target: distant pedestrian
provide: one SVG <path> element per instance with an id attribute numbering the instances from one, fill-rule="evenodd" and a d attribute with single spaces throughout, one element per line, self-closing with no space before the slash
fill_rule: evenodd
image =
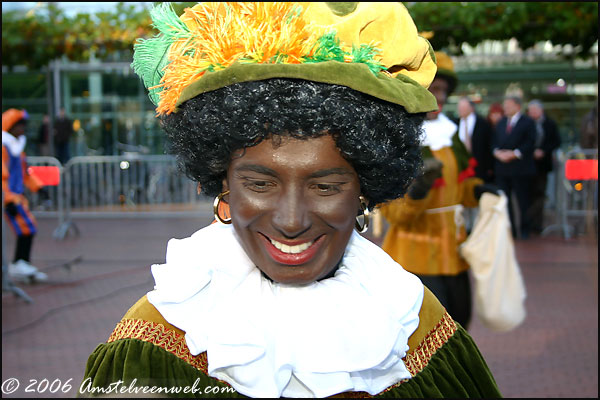
<path id="1" fill-rule="evenodd" d="M 500 120 L 504 115 L 504 111 L 501 103 L 492 103 L 490 106 L 488 111 L 487 120 L 493 129 L 495 129 L 495 127 Z"/>
<path id="2" fill-rule="evenodd" d="M 39 154 L 42 156 L 50 156 L 50 148 L 49 150 L 50 144 L 49 140 L 50 138 L 50 120 L 49 115 L 45 114 L 39 128 L 38 133 L 38 144 Z"/>
<path id="3" fill-rule="evenodd" d="M 598 149 L 598 102 L 597 99 L 595 104 L 592 108 L 583 118 L 581 126 L 581 133 L 580 144 L 582 148 L 587 149 Z"/>
<path id="4" fill-rule="evenodd" d="M 65 109 L 61 108 L 54 125 L 55 130 L 54 141 L 56 156 L 62 165 L 66 164 L 71 157 L 70 148 L 70 140 L 73 134 L 73 121 L 66 116 Z"/>
<path id="5" fill-rule="evenodd" d="M 8 267 L 8 273 L 10 277 L 28 282 L 32 280 L 43 281 L 47 280 L 47 275 L 30 264 L 30 256 L 33 239 L 37 231 L 37 223 L 28 206 L 28 201 L 24 195 L 25 187 L 34 192 L 42 190 L 42 184 L 36 177 L 28 174 L 25 153 L 26 138 L 25 134 L 27 125 L 28 115 L 25 110 L 9 109 L 2 114 L 2 186 L 4 201 L 4 210 L 7 220 L 17 237 L 15 253 L 13 262 Z"/>
<path id="6" fill-rule="evenodd" d="M 458 101 L 457 110 L 459 117 L 459 136 L 467 149 L 478 163 L 475 167 L 475 175 L 483 180 L 487 183 L 493 183 L 493 171 L 494 157 L 491 150 L 492 129 L 486 118 L 476 113 L 475 106 L 473 102 L 467 97 L 463 97 Z"/>
<path id="7" fill-rule="evenodd" d="M 536 134 L 535 122 L 521 111 L 522 99 L 517 96 L 507 96 L 503 103 L 503 107 L 505 116 L 498 122 L 492 142 L 493 155 L 496 159 L 494 167 L 495 181 L 498 187 L 505 192 L 509 200 L 511 200 L 513 191 L 516 196 L 520 220 L 520 224 L 517 223 L 517 218 L 512 201 L 509 201 L 509 211 L 514 238 L 526 239 L 529 235 L 529 224 L 527 213 L 530 203 L 530 186 L 536 171 L 533 156 Z"/>
<path id="8" fill-rule="evenodd" d="M 543 220 L 544 206 L 546 195 L 547 177 L 548 173 L 552 171 L 554 162 L 554 151 L 560 147 L 561 141 L 557 123 L 545 113 L 543 103 L 538 100 L 533 100 L 529 102 L 527 113 L 533 119 L 536 125 L 536 137 L 533 157 L 535 161 L 536 169 L 536 174 L 532 180 L 531 189 L 531 202 L 528 215 L 531 225 L 530 227 L 531 233 L 540 234 L 543 228 Z"/>

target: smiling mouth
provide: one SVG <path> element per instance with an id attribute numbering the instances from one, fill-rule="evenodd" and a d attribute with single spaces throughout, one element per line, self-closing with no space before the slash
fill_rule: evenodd
<path id="1" fill-rule="evenodd" d="M 283 243 L 263 235 L 261 235 L 268 253 L 275 262 L 287 265 L 299 265 L 304 264 L 311 260 L 315 255 L 323 242 L 325 235 L 321 235 L 317 239 L 294 245 Z"/>
<path id="2" fill-rule="evenodd" d="M 312 241 L 307 242 L 297 245 L 287 245 L 277 241 L 273 239 L 269 239 L 272 245 L 282 252 L 288 254 L 297 254 L 302 252 L 308 249 L 314 242 Z"/>

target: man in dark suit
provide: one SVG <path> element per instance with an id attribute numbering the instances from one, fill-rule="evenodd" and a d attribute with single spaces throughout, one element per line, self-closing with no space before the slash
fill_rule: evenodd
<path id="1" fill-rule="evenodd" d="M 536 167 L 536 174 L 533 179 L 530 192 L 531 202 L 528 214 L 531 225 L 530 229 L 532 233 L 540 234 L 543 228 L 543 218 L 544 204 L 546 195 L 547 175 L 553 168 L 553 152 L 561 145 L 561 140 L 556 122 L 545 114 L 543 104 L 538 100 L 531 100 L 528 105 L 528 115 L 534 120 L 536 127 L 536 137 L 533 156 Z"/>
<path id="2" fill-rule="evenodd" d="M 71 157 L 70 148 L 70 141 L 74 131 L 73 126 L 73 122 L 70 118 L 66 116 L 65 109 L 61 108 L 57 117 L 54 123 L 55 134 L 54 137 L 54 142 L 56 157 L 63 165 L 67 163 Z"/>
<path id="3" fill-rule="evenodd" d="M 476 176 L 488 183 L 494 183 L 494 178 L 493 172 L 494 164 L 494 158 L 491 148 L 491 142 L 493 134 L 491 126 L 486 119 L 475 112 L 475 106 L 471 100 L 466 96 L 459 99 L 457 106 L 457 110 L 460 120 L 458 121 L 459 129 L 459 136 L 461 140 L 477 162 L 475 169 Z"/>
<path id="4" fill-rule="evenodd" d="M 494 171 L 496 184 L 507 196 L 510 200 L 514 191 L 518 205 L 521 226 L 517 226 L 514 208 L 509 200 L 509 211 L 513 236 L 517 238 L 528 239 L 530 223 L 527 213 L 530 203 L 530 187 L 532 180 L 536 173 L 536 169 L 533 156 L 536 134 L 535 122 L 521 111 L 522 101 L 520 97 L 514 96 L 504 98 L 503 105 L 505 116 L 498 122 L 492 141 L 493 154 L 495 158 Z"/>

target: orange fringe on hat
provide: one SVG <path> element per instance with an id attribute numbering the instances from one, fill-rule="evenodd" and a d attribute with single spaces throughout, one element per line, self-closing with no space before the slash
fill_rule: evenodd
<path id="1" fill-rule="evenodd" d="M 160 113 L 171 113 L 183 89 L 209 71 L 223 70 L 237 61 L 241 63 L 277 63 L 300 64 L 302 57 L 310 56 L 318 38 L 323 33 L 302 19 L 303 10 L 297 3 L 279 2 L 226 3 L 212 2 L 198 4 L 191 8 L 187 8 L 180 18 L 192 33 L 191 37 L 183 37 L 176 40 L 169 49 L 168 54 L 169 63 L 159 84 L 148 89 L 163 88 L 159 93 L 160 101 L 156 111 Z"/>

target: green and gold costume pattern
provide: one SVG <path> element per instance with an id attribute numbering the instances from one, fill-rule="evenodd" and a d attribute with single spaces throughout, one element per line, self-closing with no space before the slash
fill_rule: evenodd
<path id="1" fill-rule="evenodd" d="M 161 396 L 186 397 L 246 397 L 232 390 L 229 384 L 208 376 L 206 352 L 193 357 L 185 343 L 184 332 L 166 322 L 144 296 L 127 313 L 117 325 L 107 342 L 99 344 L 88 360 L 82 387 L 86 389 L 80 396 L 94 396 L 92 388 L 107 388 L 111 383 L 122 381 L 122 387 L 129 387 L 134 379 L 137 387 L 146 386 L 169 388 L 196 388 L 196 393 L 162 393 Z M 409 351 L 404 360 L 412 378 L 396 383 L 375 396 L 362 392 L 351 392 L 341 393 L 333 397 L 400 397 L 406 398 L 427 397 L 475 397 L 496 398 L 501 396 L 496 384 L 483 358 L 468 333 L 448 315 L 446 311 L 426 287 L 425 296 L 419 315 L 420 325 L 408 340 Z"/>

